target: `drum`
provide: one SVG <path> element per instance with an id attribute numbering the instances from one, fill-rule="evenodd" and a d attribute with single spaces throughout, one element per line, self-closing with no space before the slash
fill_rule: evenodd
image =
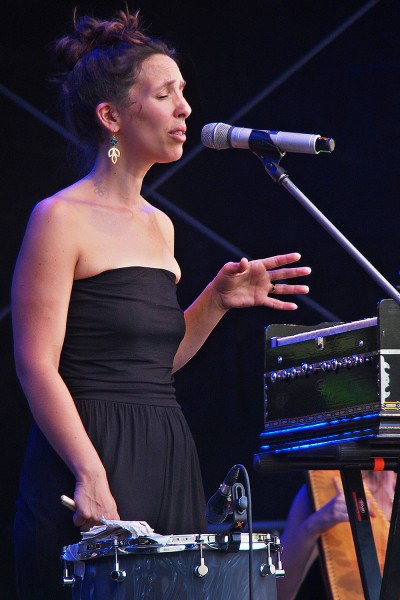
<path id="1" fill-rule="evenodd" d="M 234 600 L 249 598 L 249 577 L 251 564 L 253 597 L 268 600 L 276 600 L 276 577 L 284 575 L 280 558 L 281 547 L 279 538 L 268 534 L 252 534 L 251 541 L 248 533 L 223 535 L 211 534 L 170 536 L 167 544 L 162 545 L 149 538 L 106 539 L 81 543 L 73 547 L 77 560 L 72 563 L 65 560 L 70 547 L 66 548 L 63 555 L 65 565 L 64 574 L 64 585 L 71 585 L 71 600 L 221 600 Z M 252 545 L 251 556 L 248 550 Z"/>

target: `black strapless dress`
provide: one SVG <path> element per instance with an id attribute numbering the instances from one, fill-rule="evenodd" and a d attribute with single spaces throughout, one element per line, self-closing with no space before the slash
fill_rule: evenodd
<path id="1" fill-rule="evenodd" d="M 196 449 L 186 421 L 176 400 L 173 378 L 171 373 L 173 358 L 184 333 L 183 313 L 177 302 L 174 273 L 161 269 L 135 266 L 109 270 L 92 277 L 75 281 L 72 290 L 65 338 L 60 361 L 60 373 L 70 391 L 86 429 L 106 468 L 111 489 L 122 520 L 145 520 L 158 534 L 203 533 L 207 527 L 204 515 L 205 500 Z M 15 526 L 16 554 L 19 577 L 28 583 L 20 598 L 51 598 L 49 589 L 60 595 L 61 567 L 59 557 L 62 547 L 80 540 L 80 534 L 71 522 L 71 513 L 60 504 L 60 494 L 74 495 L 74 477 L 34 425 L 23 465 Z M 41 591 L 30 595 L 37 585 Z"/>

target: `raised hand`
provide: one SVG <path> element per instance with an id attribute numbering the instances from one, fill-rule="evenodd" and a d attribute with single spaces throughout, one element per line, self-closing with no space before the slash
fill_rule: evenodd
<path id="1" fill-rule="evenodd" d="M 289 267 L 285 266 L 298 261 L 301 257 L 298 252 L 250 261 L 244 257 L 238 262 L 228 262 L 218 273 L 214 280 L 214 291 L 218 294 L 221 307 L 225 309 L 255 306 L 265 306 L 276 309 L 285 310 L 293 310 L 298 307 L 295 303 L 281 300 L 270 295 L 306 294 L 309 290 L 308 286 L 300 284 L 286 284 L 284 280 L 308 275 L 312 270 L 308 267 Z"/>

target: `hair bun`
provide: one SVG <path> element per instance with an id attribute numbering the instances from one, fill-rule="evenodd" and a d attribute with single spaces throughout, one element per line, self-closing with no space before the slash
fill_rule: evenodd
<path id="1" fill-rule="evenodd" d="M 72 70 L 77 62 L 83 57 L 91 51 L 97 48 L 102 48 L 111 47 L 124 42 L 135 44 L 143 44 L 148 37 L 139 29 L 139 11 L 133 14 L 126 12 L 120 11 L 117 17 L 111 20 L 102 20 L 89 16 L 84 16 L 77 19 L 76 10 L 74 13 L 74 31 L 70 34 L 58 40 L 55 46 L 55 54 L 57 62 L 63 71 L 67 71 Z"/>

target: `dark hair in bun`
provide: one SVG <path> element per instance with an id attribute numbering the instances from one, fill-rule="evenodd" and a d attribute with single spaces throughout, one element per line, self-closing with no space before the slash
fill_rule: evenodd
<path id="1" fill-rule="evenodd" d="M 127 102 L 129 90 L 134 83 L 141 65 L 145 59 L 155 54 L 167 55 L 177 62 L 176 50 L 160 40 L 150 37 L 140 28 L 139 11 L 132 13 L 127 9 L 119 12 L 115 18 L 108 20 L 102 20 L 89 16 L 78 17 L 74 11 L 74 29 L 72 33 L 63 37 L 55 42 L 54 47 L 55 57 L 59 72 L 56 79 L 61 85 L 61 93 L 68 125 L 72 131 L 85 145 L 96 149 L 102 140 L 102 131 L 95 112 L 99 103 L 107 101 L 120 106 Z"/>

